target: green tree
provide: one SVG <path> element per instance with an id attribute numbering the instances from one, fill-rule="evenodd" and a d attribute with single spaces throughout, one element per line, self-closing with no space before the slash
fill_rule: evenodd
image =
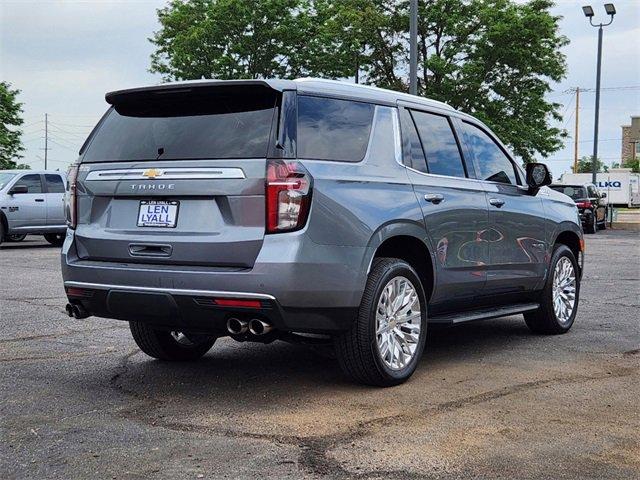
<path id="1" fill-rule="evenodd" d="M 634 158 L 629 158 L 624 161 L 623 160 L 622 167 L 625 168 L 631 168 L 634 173 L 640 173 L 640 160 L 639 158 L 633 159 Z"/>
<path id="2" fill-rule="evenodd" d="M 289 67 L 290 59 L 295 53 L 296 47 L 304 44 L 302 34 L 297 25 L 304 24 L 305 16 L 297 18 L 302 2 L 297 0 L 173 0 L 166 7 L 158 10 L 158 18 L 162 28 L 149 40 L 158 48 L 152 56 L 151 71 L 160 73 L 168 80 L 201 79 L 217 78 L 221 79 L 287 77 L 293 74 Z"/>
<path id="3" fill-rule="evenodd" d="M 158 12 L 161 28 L 150 40 L 158 47 L 152 58 L 151 70 L 162 74 L 166 79 L 295 77 L 309 75 L 331 78 L 357 77 L 361 82 L 402 91 L 408 90 L 408 53 L 409 0 L 175 0 Z M 550 124 L 561 119 L 560 105 L 545 99 L 551 83 L 561 80 L 566 72 L 565 58 L 559 50 L 569 42 L 559 34 L 559 18 L 550 14 L 551 0 L 530 0 L 524 3 L 511 0 L 420 0 L 418 33 L 419 53 L 419 94 L 446 102 L 483 120 L 527 163 L 537 155 L 545 157 L 559 149 L 567 132 Z"/>
<path id="4" fill-rule="evenodd" d="M 592 173 L 592 163 L 593 155 L 590 156 L 584 156 L 578 160 L 577 171 L 576 173 Z M 608 172 L 608 166 L 604 162 L 599 159 L 596 160 L 597 169 L 597 173 L 604 172 Z"/>
<path id="5" fill-rule="evenodd" d="M 14 169 L 23 166 L 17 165 L 15 160 L 21 158 L 20 152 L 24 150 L 21 140 L 22 131 L 18 128 L 24 123 L 21 117 L 22 111 L 22 104 L 17 101 L 17 97 L 20 92 L 19 90 L 12 90 L 10 84 L 6 82 L 0 82 L 0 169 Z"/>

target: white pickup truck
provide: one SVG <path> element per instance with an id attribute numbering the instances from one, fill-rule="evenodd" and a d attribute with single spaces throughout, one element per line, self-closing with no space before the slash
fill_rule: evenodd
<path id="1" fill-rule="evenodd" d="M 66 185 L 66 175 L 58 171 L 7 170 L 0 170 L 0 244 L 4 241 L 20 241 L 28 234 L 42 234 L 49 243 L 60 247 L 64 240 L 67 226 L 64 211 L 64 196 Z"/>

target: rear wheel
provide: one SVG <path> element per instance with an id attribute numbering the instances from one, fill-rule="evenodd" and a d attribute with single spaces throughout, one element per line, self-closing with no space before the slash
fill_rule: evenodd
<path id="1" fill-rule="evenodd" d="M 65 233 L 56 233 L 54 234 L 44 234 L 44 237 L 46 241 L 55 246 L 62 246 L 64 242 L 65 237 Z"/>
<path id="2" fill-rule="evenodd" d="M 540 297 L 540 309 L 524 314 L 526 324 L 533 332 L 544 334 L 560 334 L 568 332 L 574 322 L 577 313 L 580 285 L 580 280 L 577 262 L 573 253 L 566 245 L 559 244 L 555 248 L 550 267 L 550 274 Z"/>
<path id="3" fill-rule="evenodd" d="M 196 335 L 188 335 L 178 331 L 157 330 L 142 322 L 129 321 L 132 336 L 139 348 L 146 354 L 154 358 L 169 361 L 193 361 L 199 359 L 209 351 L 215 342 L 215 337 Z"/>
<path id="4" fill-rule="evenodd" d="M 422 285 L 416 272 L 409 264 L 402 260 L 391 258 L 380 258 L 374 260 L 360 306 L 358 316 L 351 329 L 335 339 L 336 355 L 342 368 L 347 375 L 356 381 L 364 384 L 387 387 L 399 384 L 407 380 L 415 371 L 424 350 L 427 328 L 426 301 Z"/>
<path id="5" fill-rule="evenodd" d="M 7 236 L 7 240 L 11 242 L 19 242 L 23 241 L 26 237 L 26 234 L 12 234 Z"/>

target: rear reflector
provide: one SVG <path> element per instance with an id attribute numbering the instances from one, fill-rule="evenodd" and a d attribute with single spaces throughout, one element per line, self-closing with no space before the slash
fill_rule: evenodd
<path id="1" fill-rule="evenodd" d="M 222 299 L 216 298 L 214 300 L 215 304 L 220 306 L 235 307 L 256 308 L 260 308 L 263 306 L 259 300 L 251 300 L 229 299 Z"/>
<path id="2" fill-rule="evenodd" d="M 91 290 L 73 287 L 68 287 L 66 290 L 67 296 L 72 297 L 78 297 L 85 298 L 92 297 L 93 295 L 93 291 Z"/>

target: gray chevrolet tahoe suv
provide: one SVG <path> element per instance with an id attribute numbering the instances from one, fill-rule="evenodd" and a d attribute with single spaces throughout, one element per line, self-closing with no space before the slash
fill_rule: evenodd
<path id="1" fill-rule="evenodd" d="M 42 234 L 49 243 L 60 247 L 64 240 L 67 228 L 63 204 L 66 178 L 66 174 L 56 171 L 12 170 L 0 170 L 0 244 L 4 241 L 20 241 L 28 234 Z"/>
<path id="2" fill-rule="evenodd" d="M 438 102 L 386 90 L 331 81 L 304 79 L 296 80 L 199 81 L 117 91 L 105 95 L 111 106 L 82 147 L 78 164 L 70 173 L 67 212 L 70 227 L 61 253 L 68 314 L 81 318 L 91 315 L 128 321 L 134 339 L 144 353 L 161 360 L 193 360 L 205 355 L 218 337 L 229 336 L 239 341 L 333 342 L 342 369 L 356 381 L 383 386 L 399 384 L 413 373 L 423 353 L 428 324 L 453 324 L 522 313 L 532 332 L 550 334 L 567 333 L 576 318 L 584 249 L 583 236 L 574 201 L 546 187 L 551 178 L 544 164 L 529 164 L 525 173 L 491 131 L 478 120 Z"/>

